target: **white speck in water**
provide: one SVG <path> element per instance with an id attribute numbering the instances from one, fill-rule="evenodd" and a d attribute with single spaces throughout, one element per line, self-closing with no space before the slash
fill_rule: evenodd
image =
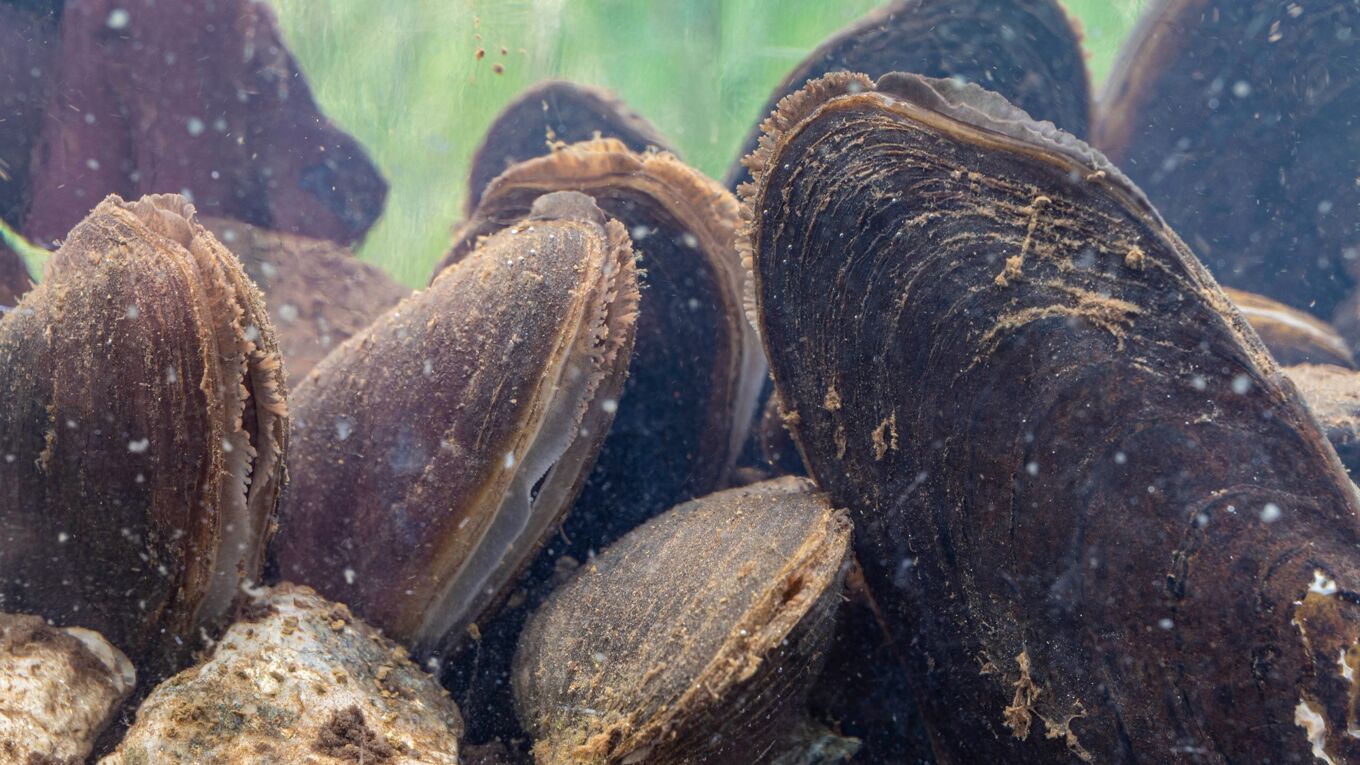
<path id="1" fill-rule="evenodd" d="M 68 429 L 76 429 L 77 425 L 76 421 L 72 419 L 67 419 L 65 424 Z"/>
<path id="2" fill-rule="evenodd" d="M 218 170 L 213 170 L 210 174 L 211 178 L 215 180 L 220 179 L 220 174 Z"/>
<path id="3" fill-rule="evenodd" d="M 141 484 L 145 482 L 145 475 L 142 473 L 138 473 L 135 478 L 135 482 L 138 484 Z"/>
<path id="4" fill-rule="evenodd" d="M 1195 374 L 1191 380 L 1191 387 L 1197 391 L 1204 391 L 1207 387 L 1207 380 L 1201 375 Z"/>
<path id="5" fill-rule="evenodd" d="M 1119 465 L 1123 465 L 1127 463 L 1127 456 L 1124 452 L 1120 451 L 1114 455 L 1114 462 Z"/>
<path id="6" fill-rule="evenodd" d="M 176 383 L 178 380 L 178 374 L 175 368 L 171 367 L 167 367 L 165 371 L 165 381 L 170 384 Z"/>
<path id="7" fill-rule="evenodd" d="M 213 128 L 216 132 L 223 133 L 227 131 L 228 124 L 224 117 L 218 117 L 213 123 Z"/>
<path id="8" fill-rule="evenodd" d="M 433 361 L 430 359 L 424 359 L 422 366 L 422 371 L 423 375 L 428 377 L 432 375 L 434 370 Z"/>
<path id="9" fill-rule="evenodd" d="M 58 533 L 57 538 L 58 543 L 63 544 L 70 540 L 70 536 L 68 533 L 63 531 Z"/>
<path id="10" fill-rule="evenodd" d="M 1313 580 L 1309 587 L 1309 592 L 1327 596 L 1333 595 L 1339 590 L 1335 581 L 1326 576 L 1325 573 L 1320 570 L 1315 569 Z"/>
<path id="11" fill-rule="evenodd" d="M 1252 88 L 1250 84 L 1244 80 L 1239 80 L 1232 86 L 1232 94 L 1238 98 L 1246 98 L 1251 94 Z"/>
<path id="12" fill-rule="evenodd" d="M 192 192 L 189 188 L 185 187 L 179 191 L 179 194 L 185 198 L 189 203 L 194 203 L 194 197 Z"/>
<path id="13" fill-rule="evenodd" d="M 465 517 L 461 519 L 457 527 L 460 531 L 461 530 L 466 527 L 470 521 L 470 519 Z"/>
<path id="14" fill-rule="evenodd" d="M 1172 619 L 1165 617 L 1159 620 L 1158 625 L 1162 630 L 1170 630 L 1174 627 L 1174 623 Z"/>
<path id="15" fill-rule="evenodd" d="M 87 159 L 85 164 L 88 169 L 92 171 L 96 171 L 100 169 L 100 164 L 97 159 L 91 158 Z"/>
<path id="16" fill-rule="evenodd" d="M 11 453 L 7 453 L 4 457 L 5 463 L 11 464 L 15 462 L 17 458 L 15 454 Z"/>
<path id="17" fill-rule="evenodd" d="M 221 444 L 223 451 L 227 453 L 231 453 L 234 449 L 233 444 L 226 438 L 222 438 Z"/>
<path id="18" fill-rule="evenodd" d="M 616 412 L 618 407 L 618 403 L 616 399 L 609 398 L 604 400 L 601 405 L 602 410 L 607 413 L 612 414 Z"/>
<path id="19" fill-rule="evenodd" d="M 687 303 L 688 308 L 692 311 L 696 311 L 700 308 L 701 304 L 699 300 L 695 298 L 690 298 Z"/>
<path id="20" fill-rule="evenodd" d="M 334 423 L 337 438 L 341 441 L 347 440 L 353 432 L 354 423 L 349 417 L 342 415 L 336 417 Z"/>
<path id="21" fill-rule="evenodd" d="M 97 119 L 96 115 L 91 112 L 86 112 L 84 115 L 84 120 L 86 124 L 92 125 L 96 123 Z"/>
<path id="22" fill-rule="evenodd" d="M 510 469 L 514 467 L 516 460 L 515 456 L 513 452 L 508 452 L 504 455 L 503 464 L 505 469 Z"/>
<path id="23" fill-rule="evenodd" d="M 698 247 L 698 241 L 696 236 L 689 232 L 685 232 L 682 236 L 682 241 L 685 246 L 694 249 Z"/>
<path id="24" fill-rule="evenodd" d="M 126 311 L 126 317 L 130 319 L 137 319 L 140 314 L 139 308 L 135 305 L 130 305 Z"/>
<path id="25" fill-rule="evenodd" d="M 1332 201 L 1328 200 L 1324 200 L 1319 203 L 1317 207 L 1319 214 L 1325 215 L 1330 213 L 1333 209 L 1334 205 Z"/>
<path id="26" fill-rule="evenodd" d="M 1031 461 L 1026 464 L 1025 468 L 1027 473 L 1031 476 L 1037 476 L 1039 472 L 1039 466 L 1037 462 Z"/>
<path id="27" fill-rule="evenodd" d="M 297 320 L 299 315 L 298 309 L 293 304 L 284 304 L 279 309 L 277 313 L 280 321 L 291 324 Z"/>
<path id="28" fill-rule="evenodd" d="M 259 328 L 255 325 L 252 324 L 245 327 L 244 334 L 245 339 L 251 342 L 257 342 L 260 338 L 260 333 Z"/>
<path id="29" fill-rule="evenodd" d="M 1231 387 L 1233 392 L 1239 395 L 1244 395 L 1250 390 L 1251 384 L 1250 377 L 1244 375 L 1238 375 L 1232 380 Z"/>
<path id="30" fill-rule="evenodd" d="M 106 26 L 111 29 L 118 30 L 124 29 L 130 24 L 130 15 L 127 10 L 120 8 L 116 8 L 111 11 L 106 20 Z"/>
<path id="31" fill-rule="evenodd" d="M 142 438 L 141 440 L 129 441 L 127 447 L 129 452 L 136 453 L 136 454 L 145 453 L 149 448 L 149 438 Z"/>
<path id="32" fill-rule="evenodd" d="M 354 585 L 356 578 L 356 572 L 351 568 L 344 568 L 343 575 L 347 585 Z"/>
<path id="33" fill-rule="evenodd" d="M 630 236 L 634 242 L 638 242 L 648 237 L 653 231 L 645 225 L 640 224 L 633 227 L 630 232 Z"/>
<path id="34" fill-rule="evenodd" d="M 201 135 L 205 131 L 206 127 L 205 123 L 200 119 L 196 117 L 190 117 L 186 123 L 186 128 L 190 136 L 196 137 Z"/>
<path id="35" fill-rule="evenodd" d="M 1272 502 L 1268 502 L 1264 506 L 1260 513 L 1260 519 L 1266 523 L 1272 523 L 1278 520 L 1281 516 L 1282 512 L 1280 507 L 1276 504 Z"/>

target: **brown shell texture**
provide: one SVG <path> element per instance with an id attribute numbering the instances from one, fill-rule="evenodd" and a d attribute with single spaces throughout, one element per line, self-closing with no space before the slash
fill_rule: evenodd
<path id="1" fill-rule="evenodd" d="M 1360 0 L 1296 3 L 1277 0 L 1157 0 L 1149 4 L 1138 27 L 1128 39 L 1103 93 L 1092 141 L 1139 184 L 1193 250 L 1223 284 L 1265 295 L 1327 319 L 1353 289 L 1360 274 L 1360 153 L 1354 149 L 1360 121 L 1360 37 L 1350 31 L 1360 27 Z"/>
<path id="2" fill-rule="evenodd" d="M 290 390 L 297 387 L 316 364 L 339 345 L 371 324 L 377 317 L 406 297 L 411 291 L 393 280 L 382 269 L 356 259 L 351 251 L 329 240 L 303 237 L 265 229 L 232 220 L 208 218 L 202 222 L 240 260 L 247 274 L 263 293 L 286 365 Z"/>
<path id="3" fill-rule="evenodd" d="M 1360 497 L 1303 401 L 1213 279 L 1132 185 L 1095 150 L 976 87 L 897 74 L 879 79 L 841 75 L 824 78 L 786 100 L 766 124 L 760 152 L 746 160 L 757 181 L 744 191 L 749 223 L 744 240 L 759 321 L 778 389 L 812 476 L 855 520 L 858 558 L 908 659 L 923 716 L 943 762 L 1305 762 L 1318 753 L 1340 763 L 1360 759 L 1352 658 L 1360 654 Z"/>
<path id="4" fill-rule="evenodd" d="M 19 765 L 40 765 L 84 762 L 97 738 L 136 684 L 136 673 L 126 656 L 96 633 L 82 628 L 56 629 L 37 616 L 0 614 L 0 717 L 0 763 Z"/>
<path id="5" fill-rule="evenodd" d="M 559 148 L 550 155 L 517 164 L 492 182 L 477 213 L 460 228 L 444 264 L 458 262 L 481 238 L 524 216 L 538 194 L 569 189 L 587 194 L 629 230 L 638 253 L 643 289 L 629 379 L 617 403 L 618 413 L 595 470 L 565 525 L 568 553 L 581 559 L 667 507 L 722 487 L 750 430 L 766 368 L 754 331 L 742 317 L 743 272 L 734 248 L 739 205 L 721 186 L 666 153 L 636 153 L 618 140 L 605 138 Z"/>
<path id="6" fill-rule="evenodd" d="M 354 617 L 345 606 L 325 600 L 310 589 L 286 583 L 253 593 L 241 619 L 228 630 L 201 663 L 161 683 L 138 709 L 136 721 L 116 751 L 99 761 L 101 765 L 256 765 L 294 763 L 301 765 L 459 765 L 462 724 L 458 708 L 434 679 L 412 663 L 404 649 Z"/>
<path id="7" fill-rule="evenodd" d="M 164 194 L 129 203 L 110 196 L 73 230 L 48 264 L 45 280 L 0 320 L 0 544 L 0 607 L 39 614 L 58 624 L 95 628 L 153 675 L 200 645 L 200 631 L 220 628 L 242 584 L 257 579 L 281 481 L 288 421 L 281 360 L 261 297 L 232 256 L 195 221 L 193 207 L 177 196 Z"/>
<path id="8" fill-rule="evenodd" d="M 285 43 L 269 4 L 251 0 L 218 0 L 131 4 L 123 0 L 84 0 L 64 3 L 54 53 L 51 93 L 26 181 L 25 234 L 44 243 L 62 236 L 108 193 L 130 198 L 166 190 L 188 190 L 201 214 L 238 219 L 273 230 L 348 243 L 361 239 L 382 211 L 388 185 L 355 140 L 325 119 Z M 121 20 L 117 30 L 108 25 L 110 18 Z"/>
<path id="9" fill-rule="evenodd" d="M 1354 369 L 1355 361 L 1351 347 L 1335 328 L 1311 315 L 1260 295 L 1225 287 L 1224 292 L 1255 331 L 1277 362 L 1286 366 L 1300 364 L 1326 364 Z"/>
<path id="10" fill-rule="evenodd" d="M 1091 109 L 1090 85 L 1078 31 L 1057 0 L 892 0 L 826 40 L 785 77 L 758 114 L 769 115 L 781 100 L 813 80 L 832 72 L 859 72 L 875 78 L 892 72 L 906 72 L 978 83 L 1005 96 L 1038 119 L 1047 120 L 1081 137 L 1087 134 Z M 724 184 L 733 190 L 751 177 L 739 160 L 756 148 L 761 133 L 758 123 L 743 143 L 743 149 L 729 170 Z"/>
<path id="11" fill-rule="evenodd" d="M 850 522 L 804 479 L 787 478 L 714 494 L 679 506 L 637 528 L 588 563 L 535 614 L 522 635 L 512 678 L 517 708 L 524 726 L 536 737 L 535 758 L 540 765 L 576 763 L 769 763 L 785 752 L 780 746 L 800 718 L 807 691 L 824 660 L 841 595 L 851 536 Z"/>
<path id="12" fill-rule="evenodd" d="M 479 206 L 483 193 L 492 180 L 516 163 L 548 154 L 556 147 L 600 137 L 616 138 L 633 151 L 642 152 L 652 149 L 675 152 L 656 127 L 625 104 L 613 92 L 593 86 L 560 80 L 547 80 L 531 86 L 513 99 L 493 121 L 472 157 L 464 214 L 470 218 Z"/>
<path id="13" fill-rule="evenodd" d="M 611 422 L 633 345 L 638 293 L 634 255 L 625 229 L 582 195 L 561 194 L 538 199 L 529 218 L 483 241 L 473 254 L 442 273 L 429 288 L 406 299 L 322 361 L 294 394 L 297 451 L 292 462 L 274 553 L 283 578 L 305 582 L 424 652 L 437 646 L 447 634 L 458 638 L 532 555 L 575 498 Z"/>
<path id="14" fill-rule="evenodd" d="M 1327 364 L 1302 364 L 1286 367 L 1283 371 L 1298 390 L 1352 478 L 1360 477 L 1360 374 L 1353 369 Z"/>

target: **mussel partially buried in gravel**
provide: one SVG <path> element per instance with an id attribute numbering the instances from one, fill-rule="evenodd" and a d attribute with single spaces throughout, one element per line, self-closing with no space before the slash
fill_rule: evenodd
<path id="1" fill-rule="evenodd" d="M 678 506 L 634 530 L 587 564 L 534 615 L 521 637 L 513 678 L 517 709 L 526 728 L 536 736 L 535 759 L 540 765 L 651 763 L 755 764 L 773 762 L 798 746 L 807 693 L 825 659 L 848 566 L 851 523 L 804 479 L 787 478 L 721 492 Z M 804 751 L 804 757 L 777 761 L 815 763 L 842 759 L 828 751 L 823 759 Z"/>
<path id="2" fill-rule="evenodd" d="M 459 636 L 519 571 L 574 500 L 612 420 L 632 349 L 639 296 L 631 243 L 621 223 L 607 219 L 587 196 L 563 192 L 537 198 L 525 219 L 482 242 L 474 252 L 328 356 L 294 393 L 296 458 L 291 460 L 275 553 L 281 577 L 311 585 L 422 652 L 438 647 L 447 635 Z"/>
<path id="3" fill-rule="evenodd" d="M 242 584 L 258 577 L 280 485 L 287 424 L 281 361 L 262 300 L 234 258 L 195 221 L 192 207 L 178 196 L 164 194 L 129 203 L 110 196 L 73 230 L 48 264 L 46 278 L 0 321 L 0 609 L 41 614 L 58 625 L 92 627 L 129 655 L 145 674 L 153 677 L 201 644 L 201 633 L 221 626 Z"/>
<path id="4" fill-rule="evenodd" d="M 976 82 L 1007 97 L 1037 118 L 1050 121 L 1079 136 L 1086 136 L 1090 119 L 1090 86 L 1078 32 L 1057 0 L 892 0 L 828 39 L 812 52 L 781 82 L 759 114 L 766 115 L 774 110 L 780 100 L 815 79 L 831 72 L 859 72 L 875 77 L 894 72 L 904 72 Z M 733 190 L 751 177 L 739 160 L 755 148 L 761 133 L 758 122 L 746 139 L 724 182 Z"/>
<path id="5" fill-rule="evenodd" d="M 854 518 L 859 559 L 896 629 L 904 630 L 924 716 L 942 757 L 957 762 L 1304 762 L 1318 751 L 1338 762 L 1360 759 L 1352 677 L 1360 634 L 1360 502 L 1352 484 L 1295 390 L 1207 272 L 1134 187 L 1096 151 L 975 87 L 897 74 L 878 80 L 843 75 L 824 78 L 786 101 L 766 124 L 761 150 L 747 160 L 757 181 L 744 191 L 750 221 L 743 247 L 752 267 L 757 316 L 778 388 L 813 476 Z"/>
<path id="6" fill-rule="evenodd" d="M 667 153 L 635 153 L 616 139 L 600 139 L 563 147 L 546 156 L 517 164 L 490 183 L 478 212 L 461 227 L 441 268 L 462 258 L 479 239 L 522 217 L 538 194 L 568 189 L 591 195 L 603 210 L 628 228 L 640 256 L 642 290 L 635 349 L 616 418 L 597 465 L 564 528 L 571 554 L 580 556 L 611 541 L 660 510 L 720 488 L 748 434 L 765 368 L 756 336 L 741 314 L 742 271 L 734 250 L 738 213 L 736 200 L 720 186 Z"/>
<path id="7" fill-rule="evenodd" d="M 492 180 L 518 162 L 549 154 L 553 147 L 601 137 L 615 138 L 634 151 L 643 152 L 651 148 L 673 152 L 669 143 L 651 123 L 634 112 L 613 93 L 597 87 L 559 80 L 549 80 L 528 88 L 507 105 L 491 124 L 473 156 L 464 213 L 470 218 L 480 203 L 483 193 Z"/>
<path id="8" fill-rule="evenodd" d="M 1356 285 L 1360 256 L 1360 152 L 1355 148 L 1360 138 L 1360 0 L 1289 2 L 1285 0 L 1155 0 L 1127 42 L 1103 93 L 1092 141 L 1134 179 L 1223 284 L 1254 291 L 1326 318 Z"/>

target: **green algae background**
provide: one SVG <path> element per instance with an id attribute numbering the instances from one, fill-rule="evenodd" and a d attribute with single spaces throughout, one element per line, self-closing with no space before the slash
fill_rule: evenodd
<path id="1" fill-rule="evenodd" d="M 288 40 L 326 113 L 363 142 L 392 185 L 386 211 L 359 251 L 362 258 L 381 266 L 410 287 L 425 284 L 460 218 L 470 155 L 499 109 L 526 86 L 546 77 L 560 77 L 611 88 L 673 141 L 687 162 L 720 179 L 775 84 L 820 41 L 881 3 L 874 0 L 272 0 Z M 1067 9 L 1081 24 L 1097 91 L 1144 0 L 1066 0 Z"/>

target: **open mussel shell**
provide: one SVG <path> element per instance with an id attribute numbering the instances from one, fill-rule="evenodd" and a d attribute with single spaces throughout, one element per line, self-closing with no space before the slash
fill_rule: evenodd
<path id="1" fill-rule="evenodd" d="M 295 388 L 321 359 L 410 293 L 379 268 L 356 259 L 351 251 L 329 240 L 304 237 L 268 230 L 233 220 L 204 218 L 203 223 L 239 260 L 263 294 L 286 365 L 290 389 Z"/>
<path id="2" fill-rule="evenodd" d="M 1360 3 L 1350 0 L 1297 3 L 1278 0 L 1159 0 L 1150 4 L 1124 48 L 1102 96 L 1093 142 L 1137 182 L 1170 223 L 1224 284 L 1256 292 L 1327 318 L 1355 286 L 1360 236 L 1360 153 L 1354 149 L 1360 127 L 1360 46 Z"/>
<path id="3" fill-rule="evenodd" d="M 111 722 L 118 707 L 135 686 L 137 673 L 125 655 L 96 632 L 80 628 L 58 629 L 47 624 L 42 618 L 30 615 L 0 614 L 0 700 L 0 762 L 27 765 L 84 762 L 101 731 Z"/>
<path id="4" fill-rule="evenodd" d="M 1353 477 L 1360 477 L 1360 374 L 1353 369 L 1329 364 L 1301 364 L 1284 368 L 1284 372 L 1300 393 L 1343 464 Z"/>
<path id="5" fill-rule="evenodd" d="M 512 679 L 517 709 L 524 725 L 536 738 L 534 757 L 540 765 L 575 763 L 753 763 L 774 761 L 802 714 L 807 693 L 825 657 L 842 591 L 852 533 L 848 519 L 803 479 L 785 478 L 710 495 L 674 508 L 634 530 L 589 562 L 532 617 L 521 638 Z"/>
<path id="6" fill-rule="evenodd" d="M 1300 364 L 1325 364 L 1354 368 L 1355 362 L 1351 347 L 1335 328 L 1311 315 L 1257 294 L 1226 288 L 1224 292 L 1253 329 L 1278 363 L 1286 366 Z"/>
<path id="7" fill-rule="evenodd" d="M 257 593 L 234 624 L 201 663 L 161 683 L 138 709 L 136 721 L 116 751 L 100 761 L 102 765 L 171 765 L 341 762 L 389 765 L 458 765 L 462 724 L 458 708 L 433 678 L 412 663 L 404 649 L 354 617 L 345 606 L 322 599 L 312 589 L 285 583 Z"/>
<path id="8" fill-rule="evenodd" d="M 743 272 L 735 251 L 735 231 L 739 221 L 737 201 L 716 183 L 666 153 L 636 153 L 616 139 L 599 139 L 561 148 L 550 155 L 520 163 L 492 181 L 476 214 L 460 228 L 444 264 L 457 262 L 483 237 L 522 217 L 540 193 L 569 189 L 587 194 L 629 230 L 640 257 L 643 289 L 629 378 L 618 402 L 618 413 L 592 476 L 565 526 L 565 537 L 576 541 L 569 552 L 581 557 L 676 503 L 719 489 L 749 433 L 765 368 L 758 340 L 741 313 Z"/>
<path id="9" fill-rule="evenodd" d="M 862 72 L 873 78 L 896 71 L 975 82 L 1004 95 L 1039 119 L 1050 121 L 1079 136 L 1085 136 L 1090 122 L 1090 86 L 1078 32 L 1057 0 L 893 0 L 842 30 L 813 50 L 777 87 L 760 113 L 762 119 L 776 108 L 779 101 L 815 79 L 832 72 Z M 751 177 L 739 160 L 756 148 L 761 132 L 758 122 L 745 141 L 724 182 L 733 190 Z"/>
<path id="10" fill-rule="evenodd" d="M 470 218 L 480 203 L 483 193 L 492 180 L 518 162 L 549 154 L 554 147 L 601 137 L 616 138 L 633 151 L 642 152 L 652 149 L 672 151 L 669 143 L 653 125 L 622 102 L 616 94 L 604 89 L 562 80 L 547 80 L 526 89 L 505 107 L 492 123 L 473 156 L 464 213 Z"/>
<path id="11" fill-rule="evenodd" d="M 262 300 L 234 258 L 195 221 L 192 207 L 178 196 L 164 194 L 129 203 L 110 196 L 73 230 L 48 264 L 45 280 L 0 320 L 0 604 L 5 610 L 37 613 L 58 624 L 94 628 L 153 674 L 200 645 L 200 631 L 222 626 L 241 584 L 257 578 L 279 491 L 287 426 L 282 365 Z"/>
<path id="12" fill-rule="evenodd" d="M 860 561 L 911 664 L 921 709 L 942 759 L 961 762 L 1127 762 L 1149 756 L 1180 760 L 1302 762 L 1321 750 L 1338 762 L 1359 758 L 1349 657 L 1360 651 L 1360 502 L 1336 455 L 1295 390 L 1212 278 L 1133 186 L 1095 150 L 976 87 L 898 74 L 879 79 L 840 75 L 822 79 L 782 104 L 749 164 L 757 180 L 744 195 L 750 220 L 743 246 L 752 268 L 757 315 L 780 397 L 797 416 L 793 429 L 811 473 L 835 504 L 853 512 Z"/>
<path id="13" fill-rule="evenodd" d="M 522 567 L 574 500 L 613 418 L 633 344 L 638 294 L 634 254 L 623 225 L 606 218 L 588 197 L 569 193 L 546 195 L 535 202 L 526 219 L 483 241 L 473 254 L 442 273 L 429 288 L 406 299 L 323 360 L 294 394 L 296 457 L 292 460 L 275 551 L 279 573 L 347 604 L 392 635 L 425 651 L 438 647 L 447 635 L 460 636 Z"/>

